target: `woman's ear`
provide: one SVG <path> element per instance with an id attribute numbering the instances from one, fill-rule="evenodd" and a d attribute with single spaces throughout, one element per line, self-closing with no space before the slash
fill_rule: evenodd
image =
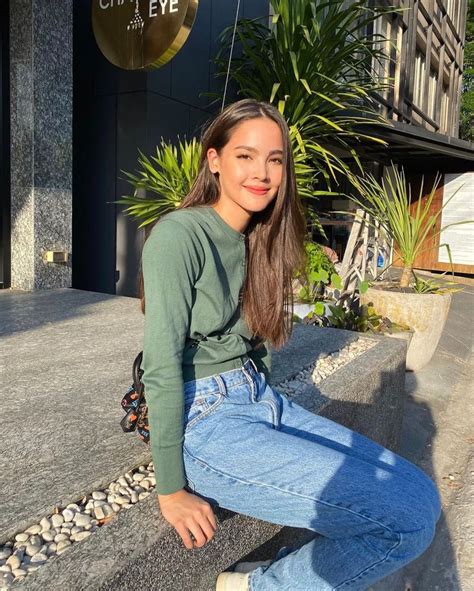
<path id="1" fill-rule="evenodd" d="M 220 161 L 219 156 L 215 148 L 210 148 L 207 152 L 207 157 L 209 168 L 212 174 L 215 174 L 220 172 Z"/>

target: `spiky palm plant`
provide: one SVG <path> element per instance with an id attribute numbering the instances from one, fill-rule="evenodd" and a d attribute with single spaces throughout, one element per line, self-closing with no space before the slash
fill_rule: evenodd
<path id="1" fill-rule="evenodd" d="M 144 220 L 140 223 L 139 228 L 143 227 L 152 223 L 159 217 L 176 208 L 191 188 L 198 171 L 201 154 L 201 144 L 194 138 L 190 141 L 179 141 L 178 148 L 162 140 L 160 147 L 156 147 L 156 156 L 149 158 L 139 150 L 140 155 L 138 161 L 141 168 L 137 175 L 122 170 L 129 182 L 135 189 L 132 196 L 124 196 L 115 202 L 129 206 L 123 211 L 127 215 Z M 151 193 L 154 197 L 142 196 Z"/>
<path id="2" fill-rule="evenodd" d="M 273 14 L 271 27 L 260 19 L 241 19 L 237 27 L 238 53 L 231 61 L 230 76 L 238 86 L 238 93 L 241 98 L 249 97 L 275 104 L 286 118 L 291 130 L 295 157 L 300 166 L 305 168 L 305 174 L 299 177 L 299 192 L 303 198 L 332 193 L 320 184 L 320 177 L 325 177 L 328 189 L 338 173 L 346 174 L 349 170 L 347 156 L 362 169 L 354 144 L 361 140 L 368 140 L 384 144 L 381 140 L 363 133 L 363 126 L 384 123 L 372 97 L 374 92 L 387 87 L 389 80 L 378 80 L 373 68 L 374 62 L 388 59 L 380 47 L 380 36 L 370 36 L 367 32 L 383 14 L 396 11 L 392 8 L 369 8 L 366 0 L 350 2 L 343 0 L 271 0 Z M 219 75 L 225 75 L 233 30 L 230 26 L 221 34 L 221 48 L 216 60 L 220 69 Z"/>

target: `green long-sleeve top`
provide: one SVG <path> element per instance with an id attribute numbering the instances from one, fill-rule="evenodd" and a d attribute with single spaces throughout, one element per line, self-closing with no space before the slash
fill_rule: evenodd
<path id="1" fill-rule="evenodd" d="M 246 271 L 246 248 L 245 235 L 230 227 L 211 206 L 197 206 L 177 210 L 163 216 L 152 230 L 144 245 L 142 259 L 145 299 L 145 323 L 142 367 L 148 411 L 151 450 L 156 476 L 156 490 L 158 494 L 170 494 L 183 488 L 186 483 L 182 449 L 184 437 L 184 383 L 240 367 L 248 357 L 252 358 L 260 371 L 269 379 L 271 366 L 271 355 L 267 342 L 258 348 L 241 313 L 239 301 Z M 200 341 L 195 347 L 195 339 Z"/>

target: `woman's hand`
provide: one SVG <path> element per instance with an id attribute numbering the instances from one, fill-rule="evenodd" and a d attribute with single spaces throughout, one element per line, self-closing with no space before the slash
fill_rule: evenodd
<path id="1" fill-rule="evenodd" d="M 168 495 L 158 495 L 158 501 L 161 512 L 166 521 L 173 526 L 182 539 L 186 548 L 190 550 L 194 548 L 200 548 L 213 538 L 215 530 L 217 529 L 217 523 L 211 505 L 198 496 L 188 492 L 184 489 Z M 195 542 L 191 538 L 191 533 L 195 537 Z"/>

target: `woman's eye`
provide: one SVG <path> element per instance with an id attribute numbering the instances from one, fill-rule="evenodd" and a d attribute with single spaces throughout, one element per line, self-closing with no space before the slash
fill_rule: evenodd
<path id="1" fill-rule="evenodd" d="M 284 162 L 281 161 L 283 160 L 279 158 L 274 158 L 276 159 L 272 159 L 272 163 L 273 162 L 277 164 L 280 165 Z"/>
<path id="2" fill-rule="evenodd" d="M 237 158 L 241 158 L 246 159 L 250 158 L 250 156 L 245 154 L 240 154 L 242 155 L 238 155 Z"/>

